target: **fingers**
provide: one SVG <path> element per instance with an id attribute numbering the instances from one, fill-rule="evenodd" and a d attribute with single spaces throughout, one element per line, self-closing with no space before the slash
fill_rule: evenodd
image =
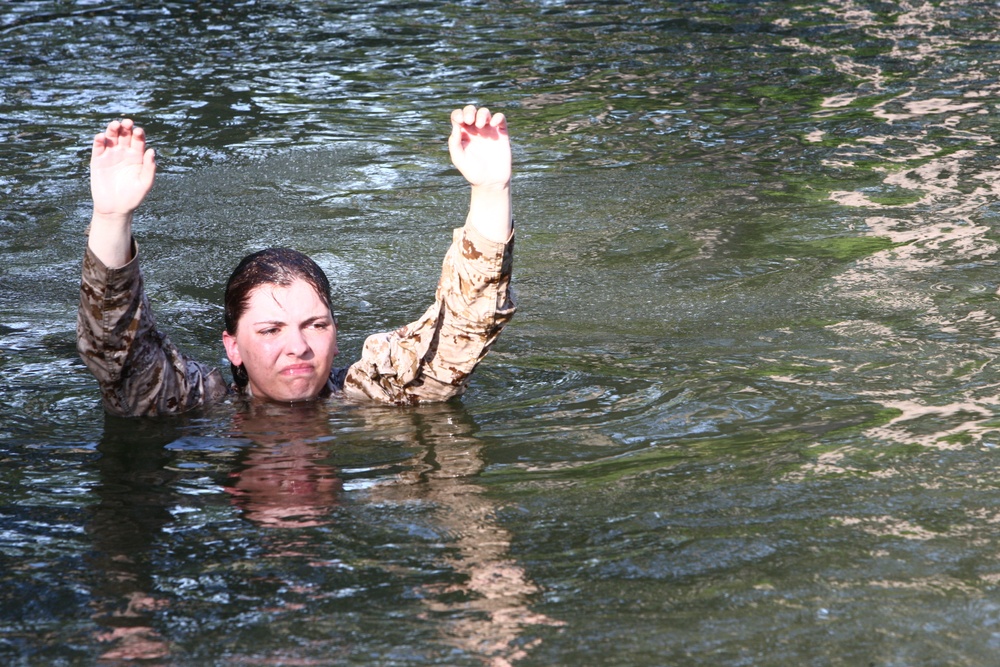
<path id="1" fill-rule="evenodd" d="M 98 133 L 94 138 L 92 149 L 92 154 L 95 158 L 103 153 L 105 149 L 105 133 Z"/>
<path id="2" fill-rule="evenodd" d="M 491 126 L 498 129 L 502 132 L 506 131 L 506 119 L 504 114 L 501 112 L 494 115 L 493 116 L 490 122 Z"/>
<path id="3" fill-rule="evenodd" d="M 476 123 L 477 115 L 477 108 L 473 105 L 467 105 L 462 109 L 463 115 L 463 120 L 464 124 L 469 125 L 473 125 Z"/>
<path id="4" fill-rule="evenodd" d="M 93 147 L 93 157 L 99 156 L 107 149 L 117 144 L 119 132 L 122 124 L 118 121 L 112 121 L 107 127 L 105 131 L 97 134 L 94 138 Z"/>
<path id="5" fill-rule="evenodd" d="M 145 138 L 145 132 L 141 127 L 137 127 L 131 119 L 124 119 L 120 121 L 116 120 L 109 123 L 104 133 L 98 134 L 95 138 L 95 146 L 99 143 L 106 147 L 110 147 L 121 145 L 127 148 L 136 143 L 138 148 L 144 150 Z"/>
<path id="6" fill-rule="evenodd" d="M 473 105 L 468 105 L 463 108 L 453 110 L 451 114 L 451 121 L 453 126 L 462 125 L 474 127 L 478 129 L 482 129 L 488 126 L 500 129 L 505 129 L 506 125 L 506 121 L 505 117 L 501 112 L 493 116 L 487 107 L 477 107 Z"/>
<path id="7" fill-rule="evenodd" d="M 454 154 L 461 151 L 463 133 L 462 126 L 462 111 L 457 109 L 452 112 L 451 118 L 452 124 L 452 131 L 448 138 L 449 150 Z"/>
<path id="8" fill-rule="evenodd" d="M 147 153 L 145 131 L 140 127 L 136 126 L 131 119 L 110 121 L 105 131 L 98 134 L 94 137 L 92 149 L 92 157 L 95 158 L 101 155 L 107 150 L 117 147 L 127 150 L 134 150 L 141 154 Z"/>
<path id="9" fill-rule="evenodd" d="M 143 168 L 144 178 L 148 183 L 148 188 L 151 188 L 156 176 L 156 160 L 155 151 L 151 148 L 146 150 L 144 157 L 144 164 Z"/>
<path id="10" fill-rule="evenodd" d="M 108 147 L 112 147 L 119 144 L 120 135 L 124 133 L 124 124 L 117 120 L 116 120 L 109 123 L 104 135 L 105 135 L 105 145 Z"/>

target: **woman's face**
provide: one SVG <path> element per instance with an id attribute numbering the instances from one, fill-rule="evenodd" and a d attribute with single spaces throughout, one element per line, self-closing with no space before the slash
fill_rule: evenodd
<path id="1" fill-rule="evenodd" d="M 337 352 L 336 329 L 330 310 L 311 285 L 300 278 L 287 287 L 266 283 L 253 289 L 246 309 L 237 323 L 235 336 L 223 331 L 223 340 L 229 360 L 236 366 L 244 365 L 249 379 L 248 387 L 253 396 L 284 402 L 310 400 L 316 398 L 328 379 Z"/>

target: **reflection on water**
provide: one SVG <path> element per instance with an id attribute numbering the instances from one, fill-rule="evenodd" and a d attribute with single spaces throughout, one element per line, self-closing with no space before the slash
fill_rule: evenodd
<path id="1" fill-rule="evenodd" d="M 416 441 L 429 443 L 427 450 L 417 454 L 414 466 L 391 484 L 380 484 L 372 488 L 367 499 L 372 502 L 404 505 L 415 501 L 432 506 L 436 528 L 449 536 L 452 546 L 441 562 L 457 576 L 452 583 L 427 582 L 417 594 L 428 609 L 426 617 L 440 619 L 444 640 L 465 654 L 483 656 L 491 666 L 500 667 L 525 657 L 529 649 L 541 642 L 539 638 L 523 638 L 526 628 L 535 625 L 562 626 L 562 622 L 532 611 L 530 606 L 541 591 L 510 553 L 511 535 L 497 524 L 495 504 L 473 480 L 481 472 L 483 443 L 475 437 L 475 423 L 463 412 L 440 406 L 413 414 Z M 384 413 L 371 421 L 380 422 L 388 416 Z"/>
<path id="2" fill-rule="evenodd" d="M 839 108 L 864 106 L 885 125 L 874 132 L 838 144 L 826 159 L 827 166 L 841 171 L 867 162 L 881 183 L 858 190 L 832 190 L 829 199 L 862 212 L 865 233 L 890 240 L 892 247 L 862 259 L 833 278 L 844 299 L 879 303 L 878 311 L 911 315 L 906 331 L 897 332 L 875 321 L 855 320 L 832 325 L 832 330 L 855 336 L 861 328 L 884 342 L 896 341 L 902 356 L 912 359 L 913 347 L 924 347 L 918 358 L 939 373 L 966 377 L 990 367 L 996 356 L 989 341 L 997 336 L 996 316 L 977 304 L 955 303 L 948 293 L 958 290 L 983 293 L 985 286 L 955 284 L 956 274 L 983 264 L 991 266 L 998 250 L 988 218 L 981 216 L 1000 196 L 1000 172 L 991 156 L 995 141 L 990 130 L 990 101 L 998 90 L 979 66 L 953 70 L 949 55 L 994 37 L 990 23 L 960 35 L 942 35 L 940 28 L 955 19 L 946 9 L 919 2 L 887 24 L 851 1 L 831 11 L 870 31 L 873 36 L 888 43 L 891 58 L 918 63 L 923 77 L 947 88 L 948 97 L 940 97 L 941 88 L 921 89 L 920 81 L 896 82 L 878 61 L 849 71 L 859 80 L 855 91 L 826 99 L 817 117 L 836 120 Z M 898 414 L 890 422 L 870 432 L 872 439 L 939 447 L 967 446 L 995 435 L 992 420 L 997 405 L 995 382 L 974 381 L 972 391 L 926 393 L 918 389 L 929 382 L 915 379 L 909 386 L 864 393 Z M 839 68 L 854 61 L 841 58 L 834 61 Z M 926 433 L 927 421 L 942 425 Z M 818 142 L 825 138 L 821 131 L 809 139 Z M 937 339 L 938 345 L 928 344 L 927 338 Z"/>
<path id="3" fill-rule="evenodd" d="M 174 457 L 164 446 L 171 441 L 171 425 L 138 424 L 107 418 L 104 436 L 97 450 L 102 455 L 92 465 L 98 473 L 93 492 L 96 500 L 84 525 L 93 550 L 83 559 L 88 570 L 99 575 L 93 578 L 90 605 L 94 621 L 100 629 L 94 638 L 104 649 L 101 660 L 147 660 L 164 658 L 170 654 L 169 642 L 156 628 L 156 612 L 169 608 L 168 599 L 157 594 L 154 575 L 156 552 L 164 528 L 172 522 L 170 509 L 177 501 L 177 493 L 171 488 L 177 474 L 170 470 Z"/>
<path id="4" fill-rule="evenodd" d="M 247 519 L 267 526 L 291 528 L 323 525 L 331 521 L 330 511 L 337 504 L 343 485 L 336 469 L 324 463 L 334 442 L 334 435 L 324 410 L 312 405 L 297 407 L 256 405 L 234 416 L 233 435 L 250 440 L 247 447 L 241 455 L 240 466 L 229 474 L 226 491 L 232 495 L 236 505 Z"/>
<path id="5" fill-rule="evenodd" d="M 380 408 L 354 409 L 335 425 L 328 406 L 253 405 L 232 414 L 230 429 L 220 438 L 191 438 L 176 420 L 143 424 L 108 417 L 95 467 L 94 504 L 84 525 L 92 548 L 84 558 L 88 572 L 90 607 L 102 661 L 171 659 L 178 644 L 185 645 L 186 624 L 199 622 L 199 608 L 211 599 L 223 617 L 231 615 L 253 628 L 262 622 L 246 617 L 249 611 L 290 627 L 314 617 L 316 606 L 330 607 L 330 597 L 356 601 L 368 592 L 376 599 L 358 605 L 332 605 L 326 623 L 348 622 L 360 607 L 364 615 L 394 614 L 375 592 L 395 580 L 416 579 L 405 598 L 418 618 L 435 630 L 423 650 L 428 657 L 442 652 L 441 645 L 490 665 L 510 665 L 540 640 L 524 634 L 531 626 L 560 624 L 529 609 L 540 590 L 510 554 L 510 535 L 497 524 L 494 504 L 474 481 L 483 464 L 474 421 L 460 406 L 433 406 L 403 410 Z M 211 647 L 189 648 L 180 655 L 254 662 L 263 654 L 281 662 L 322 660 L 329 644 L 274 650 L 256 640 L 219 654 Z M 396 460 L 377 462 L 358 443 L 339 435 L 337 427 L 394 443 Z M 200 549 L 195 542 L 214 534 L 225 539 L 229 563 L 189 560 Z M 404 534 L 389 538 L 346 526 L 373 511 L 385 522 L 404 528 Z M 226 511 L 225 495 L 241 519 Z M 263 608 L 242 608 L 255 598 Z M 330 591 L 328 570 L 338 587 Z M 349 644 L 335 648 L 349 656 Z M 199 512 L 193 524 L 183 518 Z M 348 533 L 331 540 L 331 531 Z"/>
<path id="6" fill-rule="evenodd" d="M 0 659 L 11 664 L 84 664 L 142 659 L 154 664 L 378 663 L 411 664 L 993 664 L 998 620 L 997 421 L 998 101 L 996 3 L 828 0 L 814 3 L 551 1 L 424 3 L 153 2 L 136 5 L 0 0 L 0 457 Z M 136 222 L 150 295 L 171 338 L 200 359 L 220 360 L 221 282 L 239 256 L 265 245 L 291 245 L 314 255 L 334 281 L 346 362 L 367 334 L 400 325 L 425 307 L 449 232 L 465 212 L 444 145 L 446 111 L 469 100 L 508 111 L 515 139 L 518 315 L 459 405 L 403 411 L 337 405 L 296 409 L 237 405 L 171 422 L 104 422 L 92 380 L 75 357 L 73 319 L 87 208 L 86 146 L 111 117 L 128 113 L 146 126 L 159 157 L 158 187 Z"/>

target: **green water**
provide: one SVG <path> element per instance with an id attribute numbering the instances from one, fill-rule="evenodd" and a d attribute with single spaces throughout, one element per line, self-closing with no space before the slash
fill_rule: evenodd
<path id="1" fill-rule="evenodd" d="M 168 665 L 994 665 L 1000 644 L 1000 524 L 997 281 L 1000 175 L 996 139 L 1000 93 L 995 2 L 577 2 L 0 2 L 0 662 L 15 665 L 159 664 Z M 468 195 L 446 156 L 447 112 L 470 101 L 507 113 L 515 143 L 516 286 L 519 312 L 459 403 L 410 409 L 341 405 L 244 413 L 229 405 L 171 420 L 106 420 L 93 381 L 75 355 L 75 308 L 89 206 L 86 156 L 92 136 L 112 118 L 128 115 L 145 127 L 158 154 L 158 182 L 135 222 L 147 284 L 161 327 L 189 354 L 221 365 L 222 283 L 240 256 L 267 245 L 290 245 L 313 255 L 334 282 L 344 364 L 356 358 L 365 336 L 409 322 L 427 306 L 450 229 L 463 220 Z"/>

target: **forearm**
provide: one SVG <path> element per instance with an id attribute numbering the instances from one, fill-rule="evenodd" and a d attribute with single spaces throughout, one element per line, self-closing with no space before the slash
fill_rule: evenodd
<path id="1" fill-rule="evenodd" d="M 109 268 L 91 251 L 84 256 L 77 324 L 77 348 L 81 358 L 99 383 L 105 408 L 109 413 L 121 416 L 133 416 L 178 413 L 220 399 L 227 391 L 226 382 L 218 371 L 188 358 L 176 349 L 166 336 L 158 332 L 143 286 L 137 258 L 119 268 Z M 129 255 L 137 255 L 136 248 L 130 245 Z"/>
<path id="2" fill-rule="evenodd" d="M 513 240 L 508 218 L 506 228 L 507 239 L 498 242 L 486 237 L 478 227 L 456 231 L 452 245 L 444 260 L 434 306 L 426 313 L 434 319 L 429 329 L 435 333 L 429 337 L 434 353 L 420 355 L 422 381 L 412 387 L 412 392 L 422 400 L 444 400 L 463 392 L 469 377 L 495 343 L 501 332 L 514 315 L 515 307 L 510 288 L 512 268 Z"/>
<path id="3" fill-rule="evenodd" d="M 132 258 L 132 214 L 102 214 L 95 211 L 91 221 L 88 238 L 88 246 L 97 258 L 107 267 L 112 269 L 121 268 L 130 262 Z"/>
<path id="4" fill-rule="evenodd" d="M 512 207 L 510 187 L 509 182 L 501 186 L 472 186 L 467 224 L 471 224 L 485 239 L 498 243 L 506 243 L 510 238 L 512 231 Z"/>
<path id="5" fill-rule="evenodd" d="M 342 384 L 345 395 L 355 398 L 367 398 L 389 403 L 405 404 L 426 401 L 444 401 L 463 392 L 469 377 L 514 314 L 515 308 L 510 288 L 513 242 L 495 242 L 485 238 L 474 224 L 467 224 L 465 228 L 457 230 L 443 264 L 435 302 L 420 319 L 393 332 L 368 337 L 360 360 L 349 368 Z"/>

